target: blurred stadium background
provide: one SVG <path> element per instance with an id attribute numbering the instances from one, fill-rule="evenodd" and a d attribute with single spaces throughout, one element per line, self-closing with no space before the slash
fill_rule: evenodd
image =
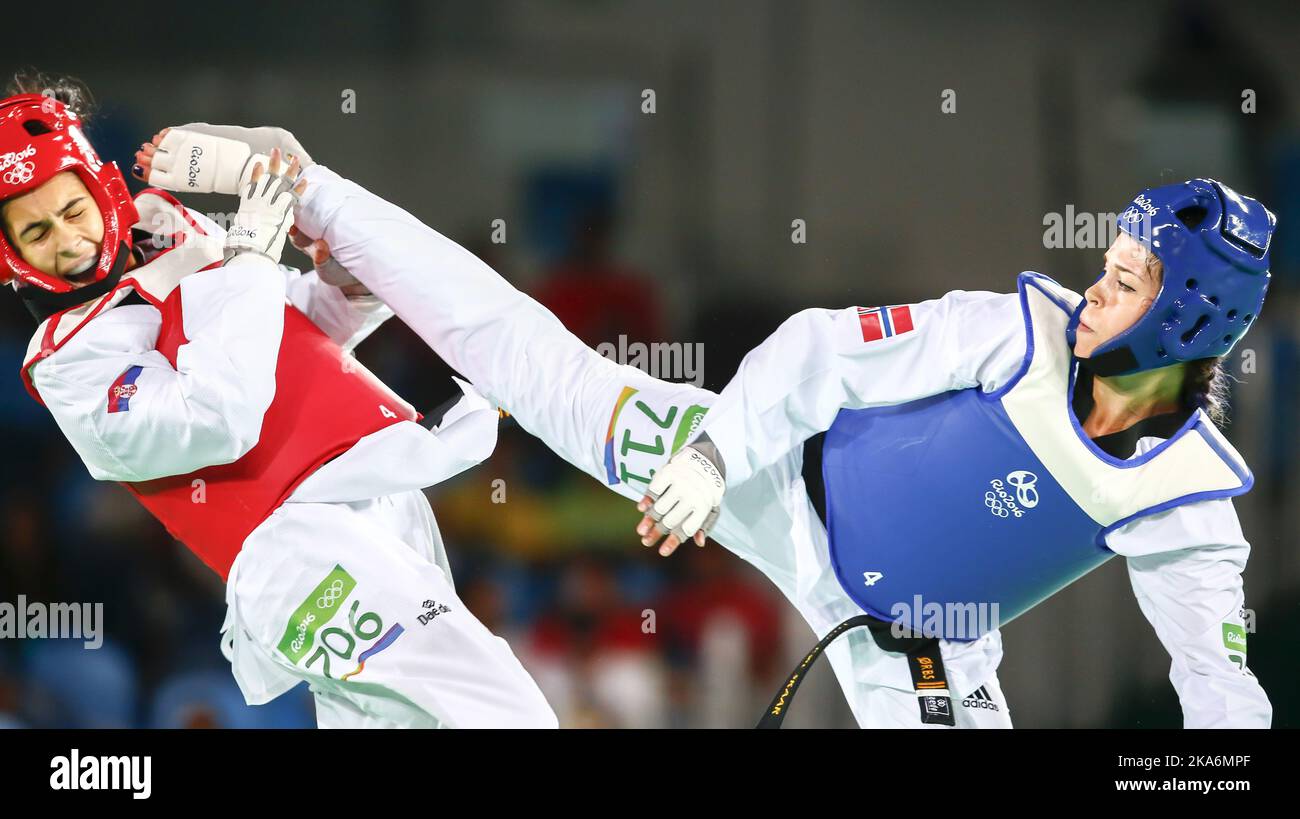
<path id="1" fill-rule="evenodd" d="M 721 388 L 744 353 L 800 307 L 915 302 L 953 289 L 1009 291 L 1019 270 L 1037 269 L 1080 291 L 1094 280 L 1101 251 L 1044 247 L 1045 213 L 1117 211 L 1142 186 L 1209 174 L 1261 199 L 1280 216 L 1270 301 L 1246 346 L 1257 359 L 1255 373 L 1240 371 L 1229 435 L 1255 469 L 1257 488 L 1235 504 L 1254 549 L 1246 576 L 1246 604 L 1256 612 L 1249 661 L 1274 703 L 1276 726 L 1300 726 L 1298 488 L 1300 146 L 1300 11 L 1293 2 L 992 3 L 560 0 L 367 4 L 321 0 L 297 15 L 230 0 L 217 9 L 200 4 L 91 16 L 68 14 L 4 54 L 4 73 L 31 66 L 84 79 L 100 104 L 89 133 L 102 154 L 129 169 L 132 151 L 160 127 L 191 121 L 284 125 L 316 157 L 457 239 L 548 305 L 591 345 L 619 339 L 703 343 L 704 387 Z M 748 726 L 814 637 L 763 577 L 716 544 L 661 561 L 634 540 L 635 510 L 512 427 L 489 463 L 429 492 L 465 602 L 522 657 L 568 726 Z M 0 640 L 0 726 L 313 726 L 312 703 L 304 685 L 268 707 L 245 707 L 217 646 L 224 609 L 222 584 L 116 485 L 92 482 L 49 416 L 26 395 L 16 374 L 34 323 L 13 296 L 0 299 L 0 453 L 0 599 L 104 602 L 106 646 L 88 652 L 76 641 Z M 1133 601 L 1123 561 L 1115 560 L 1006 628 L 1002 683 L 1018 727 L 1178 726 L 1182 723 L 1165 653 Z M 418 406 L 433 407 L 453 393 L 448 370 L 395 319 L 358 349 L 361 360 Z M 852 726 L 847 706 L 824 663 L 811 676 L 787 725 Z M 230 201 L 185 200 L 203 211 L 233 211 Z M 807 244 L 790 242 L 791 220 L 806 219 Z M 493 479 L 506 479 L 508 503 L 491 503 Z M 940 113 L 942 90 L 956 91 L 956 114 Z M 493 219 L 506 222 L 506 244 L 490 243 Z M 643 610 L 656 611 L 656 632 L 641 632 Z M 1256 92 L 1257 112 L 1242 113 L 1243 90 Z M 643 90 L 655 91 L 655 114 L 642 113 Z"/>

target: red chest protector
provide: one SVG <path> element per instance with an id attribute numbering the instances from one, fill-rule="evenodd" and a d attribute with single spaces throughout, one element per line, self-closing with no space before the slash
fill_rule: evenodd
<path id="1" fill-rule="evenodd" d="M 403 420 L 417 420 L 420 416 L 409 405 L 357 363 L 295 307 L 286 304 L 283 335 L 277 363 L 275 396 L 263 419 L 259 443 L 234 463 L 203 468 L 187 474 L 124 484 L 165 527 L 225 580 L 245 539 L 320 465 L 351 448 L 360 438 Z M 162 323 L 156 347 L 175 368 L 177 348 L 186 342 L 178 286 L 161 305 Z"/>

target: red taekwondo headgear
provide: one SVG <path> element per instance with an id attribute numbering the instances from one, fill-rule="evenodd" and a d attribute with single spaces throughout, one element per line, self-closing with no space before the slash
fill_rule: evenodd
<path id="1" fill-rule="evenodd" d="M 24 94 L 0 100 L 0 201 L 32 191 L 62 171 L 72 171 L 80 177 L 99 208 L 104 225 L 104 235 L 92 285 L 78 288 L 52 274 L 43 273 L 26 263 L 0 230 L 0 284 L 18 278 L 24 286 L 19 288 L 25 298 L 57 309 L 74 306 L 112 288 L 123 272 L 130 256 L 132 227 L 140 219 L 117 163 L 102 163 L 83 132 L 78 115 L 59 100 L 40 94 Z"/>

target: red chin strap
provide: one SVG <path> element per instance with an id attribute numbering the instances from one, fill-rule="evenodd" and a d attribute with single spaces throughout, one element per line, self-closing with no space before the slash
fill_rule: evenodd
<path id="1" fill-rule="evenodd" d="M 112 274 L 119 256 L 131 250 L 131 228 L 140 219 L 117 163 L 102 163 L 81 129 L 78 115 L 58 100 L 38 94 L 26 94 L 0 100 L 0 202 L 31 192 L 47 182 L 58 173 L 69 171 L 77 174 L 98 206 L 104 225 L 104 233 L 93 282 L 99 282 Z M 78 289 L 59 277 L 39 271 L 25 261 L 0 230 L 0 283 L 18 279 L 23 283 L 53 293 L 66 293 Z"/>

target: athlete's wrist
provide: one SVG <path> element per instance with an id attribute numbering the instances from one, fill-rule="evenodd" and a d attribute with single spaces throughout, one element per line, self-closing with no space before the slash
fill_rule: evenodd
<path id="1" fill-rule="evenodd" d="M 724 460 L 719 449 L 707 433 L 703 433 L 689 445 L 702 455 L 716 468 L 722 479 L 726 479 L 726 472 Z"/>
<path id="2" fill-rule="evenodd" d="M 278 265 L 278 259 L 274 258 L 270 255 L 254 248 L 245 246 L 228 246 L 224 249 L 222 266 L 228 265 L 233 261 L 242 256 L 253 257 L 260 257 L 265 259 L 273 264 Z"/>

